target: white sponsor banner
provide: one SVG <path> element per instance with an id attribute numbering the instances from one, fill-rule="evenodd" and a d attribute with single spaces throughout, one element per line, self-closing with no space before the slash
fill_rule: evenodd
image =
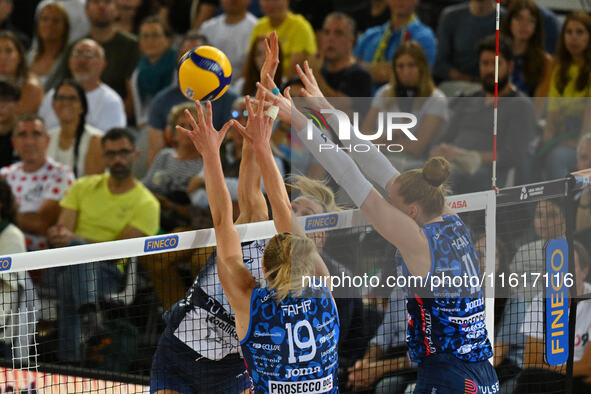
<path id="1" fill-rule="evenodd" d="M 324 393 L 333 389 L 333 382 L 332 375 L 319 379 L 291 382 L 269 381 L 269 394 L 298 394 L 302 393 L 309 394 Z"/>

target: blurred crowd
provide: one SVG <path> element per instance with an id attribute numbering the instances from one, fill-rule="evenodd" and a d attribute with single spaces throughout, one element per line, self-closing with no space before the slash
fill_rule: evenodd
<path id="1" fill-rule="evenodd" d="M 383 112 L 409 112 L 416 115 L 415 140 L 402 133 L 380 137 L 373 142 L 396 145 L 398 152 L 384 152 L 400 171 L 420 167 L 431 156 L 445 156 L 453 165 L 451 188 L 455 194 L 490 189 L 492 162 L 496 160 L 496 186 L 503 187 L 559 178 L 591 166 L 591 64 L 591 16 L 583 10 L 560 16 L 532 0 L 502 0 L 497 86 L 495 82 L 495 0 L 313 0 L 0 0 L 0 187 L 0 254 L 5 254 L 212 227 L 203 178 L 203 162 L 191 141 L 174 126 L 190 127 L 183 111 L 196 109 L 180 92 L 176 72 L 177 60 L 189 49 L 206 44 L 222 49 L 232 64 L 232 82 L 226 94 L 213 103 L 213 124 L 218 129 L 233 117 L 244 125 L 247 119 L 244 96 L 255 94 L 265 56 L 265 36 L 276 30 L 282 56 L 275 82 L 282 90 L 290 85 L 292 97 L 298 97 L 300 84 L 294 67 L 307 59 L 324 95 L 335 99 L 345 113 L 357 115 L 362 134 L 372 135 L 382 127 Z M 62 267 L 51 273 L 31 272 L 19 279 L 20 292 L 52 282 L 59 305 L 59 360 L 79 362 L 85 326 L 101 324 L 95 321 L 97 299 L 109 296 L 125 277 L 128 262 Z M 285 124 L 277 121 L 272 139 L 276 160 L 285 177 L 294 172 L 322 180 L 326 174 L 311 158 Z M 243 136 L 231 129 L 223 146 L 224 171 L 232 197 L 237 202 L 237 179 Z M 591 227 L 591 193 L 583 191 L 576 221 L 578 229 Z M 494 95 L 498 88 L 497 146 L 493 153 Z M 143 267 L 155 286 L 164 273 L 144 262 Z M 375 362 L 376 349 L 392 345 L 372 342 L 363 363 Z M 176 297 L 158 292 L 164 308 Z M 380 380 L 375 376 L 358 380 L 368 387 Z M 337 193 L 343 205 L 347 203 L 344 193 Z M 15 289 L 0 287 L 7 295 Z"/>

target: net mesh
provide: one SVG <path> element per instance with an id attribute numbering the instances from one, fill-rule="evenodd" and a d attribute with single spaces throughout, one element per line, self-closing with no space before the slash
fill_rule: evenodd
<path id="1" fill-rule="evenodd" d="M 4 378 L 3 390 L 43 389 L 49 392 L 145 392 L 150 385 L 183 383 L 178 392 L 229 392 L 228 387 L 243 379 L 244 368 L 229 306 L 220 286 L 215 268 L 215 243 L 212 229 L 190 232 L 15 255 L 11 256 L 12 271 L 2 276 L 1 348 L 0 373 Z M 496 300 L 493 307 L 490 288 L 486 288 L 488 325 L 495 350 L 494 361 L 501 385 L 508 392 L 539 392 L 540 382 L 544 382 L 544 392 L 564 392 L 566 365 L 545 369 L 544 348 L 545 328 L 534 306 L 543 295 L 541 287 L 509 286 L 508 274 L 545 271 L 542 240 L 567 236 L 566 199 L 564 194 L 524 198 L 520 191 L 507 197 L 502 193 L 497 207 L 486 200 L 491 192 L 449 197 L 448 201 L 470 228 L 480 259 L 480 272 L 486 276 L 493 273 Z M 417 366 L 408 361 L 406 343 L 407 316 L 403 289 L 386 285 L 388 277 L 396 274 L 392 257 L 395 250 L 369 225 L 359 211 L 342 211 L 332 225 L 325 227 L 327 214 L 300 219 L 309 236 L 322 240 L 316 243 L 332 275 L 341 279 L 351 277 L 351 283 L 335 287 L 334 294 L 340 320 L 339 365 L 340 392 L 412 392 Z M 271 222 L 238 225 L 246 262 L 256 278 L 262 278 L 260 263 L 265 241 L 275 233 Z M 34 269 L 42 269 L 34 283 L 28 274 Z M 504 272 L 505 284 L 499 283 Z M 159 248 L 172 250 L 158 253 Z"/>

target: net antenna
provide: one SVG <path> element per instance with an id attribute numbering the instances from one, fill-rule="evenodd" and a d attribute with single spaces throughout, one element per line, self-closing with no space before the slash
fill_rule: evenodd
<path id="1" fill-rule="evenodd" d="M 500 31 L 500 0 L 496 0 L 496 37 L 495 60 L 495 78 L 494 101 L 493 130 L 493 139 L 492 162 L 492 171 L 491 188 L 498 193 L 498 188 L 496 184 L 496 175 L 497 153 L 497 140 L 498 118 L 498 85 L 499 63 L 499 53 Z"/>

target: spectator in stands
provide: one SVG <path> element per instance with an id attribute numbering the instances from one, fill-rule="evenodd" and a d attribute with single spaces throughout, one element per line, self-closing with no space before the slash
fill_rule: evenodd
<path id="1" fill-rule="evenodd" d="M 78 83 L 71 79 L 65 79 L 57 86 L 53 98 L 53 108 L 59 120 L 59 127 L 50 131 L 50 140 L 47 155 L 72 169 L 76 177 L 87 175 L 104 173 L 105 168 L 104 161 L 102 156 L 101 139 L 104 132 L 89 125 L 85 121 L 88 110 L 88 104 L 84 90 Z"/>
<path id="2" fill-rule="evenodd" d="M 132 97 L 133 101 L 127 101 L 131 106 L 127 112 L 134 115 L 137 129 L 142 129 L 149 117 L 148 111 L 153 98 L 162 90 L 170 85 L 173 78 L 173 74 L 176 69 L 177 61 L 176 51 L 171 48 L 171 30 L 156 16 L 151 16 L 144 20 L 140 27 L 139 41 L 141 56 L 137 67 L 132 74 L 129 83 L 129 88 L 128 96 Z"/>
<path id="3" fill-rule="evenodd" d="M 421 22 L 414 13 L 419 0 L 387 0 L 390 8 L 390 20 L 383 25 L 368 29 L 359 39 L 354 49 L 354 53 L 371 75 L 376 88 L 390 80 L 392 75 L 391 59 L 398 46 L 405 41 L 413 40 L 418 42 L 426 53 L 430 66 L 434 63 L 437 49 L 435 37 L 432 30 Z"/>
<path id="4" fill-rule="evenodd" d="M 246 10 L 251 0 L 222 0 L 221 5 L 223 13 L 204 22 L 199 30 L 207 39 L 211 45 L 223 51 L 228 57 L 231 63 L 233 75 L 237 77 L 242 73 L 248 49 L 251 33 L 258 20 L 254 15 Z M 237 82 L 238 78 L 233 79 L 233 83 Z"/>
<path id="5" fill-rule="evenodd" d="M 342 7 L 339 7 L 340 3 L 335 1 L 335 11 L 343 12 L 351 16 L 355 21 L 359 32 L 363 32 L 372 27 L 385 24 L 390 18 L 390 10 L 386 0 L 369 0 L 371 1 L 363 2 L 349 1 L 350 4 L 345 3 Z"/>
<path id="6" fill-rule="evenodd" d="M 314 32 L 309 22 L 301 15 L 292 13 L 289 9 L 289 0 L 260 0 L 261 8 L 265 16 L 258 21 L 251 34 L 249 46 L 250 48 L 258 36 L 265 36 L 275 30 L 281 42 L 282 55 L 281 64 L 283 76 L 288 77 L 296 76 L 295 65 L 300 64 L 310 56 L 315 54 L 317 50 Z"/>
<path id="7" fill-rule="evenodd" d="M 21 96 L 16 110 L 17 114 L 34 113 L 38 110 L 43 98 L 43 88 L 37 78 L 30 72 L 26 59 L 25 50 L 19 39 L 11 31 L 0 31 L 0 76 L 10 78 L 21 88 Z"/>
<path id="8" fill-rule="evenodd" d="M 70 28 L 70 24 L 67 11 L 61 3 L 47 3 L 40 11 L 36 23 L 36 38 L 35 45 L 28 55 L 28 61 L 30 65 L 31 71 L 35 73 L 44 87 L 45 92 L 57 84 L 56 77 L 60 64 L 64 63 L 67 56 L 68 39 Z"/>
<path id="9" fill-rule="evenodd" d="M 37 18 L 41 11 L 47 4 L 56 2 L 61 4 L 66 10 L 69 16 L 70 28 L 68 42 L 71 44 L 84 37 L 89 33 L 90 29 L 89 21 L 85 12 L 85 6 L 86 0 L 42 0 L 37 6 L 35 13 Z"/>
<path id="10" fill-rule="evenodd" d="M 534 392 L 539 394 L 563 392 L 566 381 L 566 365 L 554 366 L 549 366 L 544 358 L 544 350 L 545 324 L 544 316 L 545 306 L 544 297 L 536 297 L 532 301 L 524 320 L 522 331 L 527 337 L 524 359 L 526 367 L 519 376 L 516 393 Z M 586 393 L 591 392 L 591 348 L 588 344 L 591 333 L 591 300 L 585 299 L 580 299 L 577 305 L 576 313 L 575 336 L 573 352 L 572 393 Z M 581 243 L 574 241 L 574 280 L 576 284 L 576 297 L 591 293 L 591 283 L 589 283 L 589 276 L 591 261 L 589 253 Z"/>
<path id="11" fill-rule="evenodd" d="M 6 179 L 10 186 L 19 206 L 16 223 L 26 236 L 27 250 L 45 249 L 47 245 L 46 234 L 49 228 L 56 223 L 60 210 L 59 201 L 75 179 L 69 168 L 47 157 L 46 153 L 49 142 L 49 136 L 41 118 L 35 115 L 24 115 L 17 120 L 11 142 L 22 161 L 1 169 L 0 174 Z"/>
<path id="12" fill-rule="evenodd" d="M 494 35 L 486 38 L 479 44 L 478 51 L 482 90 L 465 99 L 458 99 L 453 108 L 454 112 L 440 144 L 431 149 L 432 156 L 443 156 L 452 163 L 453 168 L 450 182 L 455 193 L 465 193 L 488 189 L 490 185 L 492 154 L 492 144 L 491 127 L 493 123 L 493 111 L 495 84 L 495 54 L 496 44 Z M 509 39 L 502 36 L 499 44 L 498 91 L 499 95 L 498 130 L 497 185 L 506 185 L 510 169 L 520 169 L 523 154 L 532 138 L 537 125 L 534 106 L 526 96 L 512 85 L 509 79 L 514 67 L 512 47 Z"/>
<path id="13" fill-rule="evenodd" d="M 173 107 L 169 115 L 169 121 L 166 132 L 170 135 L 175 148 L 164 148 L 157 155 L 142 182 L 155 196 L 160 201 L 161 227 L 163 231 L 170 232 L 179 227 L 187 227 L 190 222 L 190 201 L 187 189 L 190 180 L 203 169 L 203 162 L 199 153 L 195 148 L 191 140 L 183 133 L 176 130 L 177 125 L 190 130 L 191 126 L 185 116 L 185 111 L 191 112 L 193 116 L 197 116 L 194 103 L 186 102 Z"/>
<path id="14" fill-rule="evenodd" d="M 23 366 L 30 365 L 35 365 L 36 352 L 29 353 L 30 345 L 35 344 L 36 324 L 41 307 L 34 285 L 27 271 L 4 273 L 0 274 L 0 319 L 0 358 L 18 360 Z M 4 178 L 0 177 L 0 254 L 7 255 L 26 252 L 24 233 L 16 226 L 16 203 L 10 187 Z"/>
<path id="15" fill-rule="evenodd" d="M 407 354 L 406 333 L 407 314 L 405 297 L 401 289 L 394 289 L 386 305 L 384 316 L 381 324 L 369 344 L 362 359 L 356 361 L 354 365 L 348 369 L 348 376 L 347 385 L 355 391 L 363 391 L 374 388 L 376 394 L 402 394 L 411 378 L 403 374 L 396 375 L 397 371 L 412 367 Z"/>
<path id="16" fill-rule="evenodd" d="M 576 145 L 582 130 L 588 131 L 584 119 L 591 91 L 591 16 L 584 12 L 575 12 L 567 16 L 561 34 L 556 55 L 555 66 L 551 76 L 547 121 L 543 136 L 544 145 L 539 153 L 544 165 L 547 179 L 555 179 L 566 176 L 576 163 Z"/>
<path id="17" fill-rule="evenodd" d="M 541 5 L 539 1 L 535 1 L 541 15 L 541 19 L 543 35 L 543 44 L 546 52 L 553 55 L 556 51 L 558 41 L 561 28 L 561 25 L 559 20 L 555 13 L 549 9 Z M 501 0 L 501 5 L 508 9 L 517 0 Z"/>
<path id="18" fill-rule="evenodd" d="M 102 137 L 102 146 L 108 173 L 82 177 L 75 183 L 60 203 L 62 209 L 57 224 L 48 231 L 48 237 L 52 247 L 61 247 L 153 235 L 157 233 L 159 226 L 159 208 L 157 199 L 131 173 L 132 165 L 138 154 L 135 148 L 133 134 L 126 128 L 112 128 Z M 100 329 L 96 318 L 97 304 L 102 297 L 116 291 L 123 277 L 124 264 L 120 262 L 98 262 L 57 268 L 57 289 L 60 306 L 58 310 L 60 326 L 59 331 L 60 344 L 57 357 L 62 361 L 77 362 L 81 361 L 81 344 L 92 332 L 85 332 L 82 338 L 81 317 L 86 321 L 95 322 L 93 330 Z"/>
<path id="19" fill-rule="evenodd" d="M 150 165 L 156 155 L 165 145 L 165 138 L 164 133 L 167 123 L 167 117 L 172 107 L 182 102 L 189 101 L 183 94 L 178 86 L 178 80 L 176 75 L 171 85 L 164 89 L 154 97 L 149 111 L 148 128 L 149 147 L 148 148 L 148 165 Z M 226 121 L 230 118 L 231 106 L 237 96 L 231 89 L 212 103 L 213 119 L 214 127 L 221 128 Z M 184 36 L 182 41 L 179 46 L 178 55 L 179 59 L 186 52 L 194 47 L 207 44 L 205 37 L 197 32 L 189 32 Z"/>
<path id="20" fill-rule="evenodd" d="M 221 2 L 220 0 L 201 0 L 197 1 L 194 1 L 193 14 L 191 20 L 191 28 L 195 30 L 199 30 L 202 24 L 214 16 L 219 9 Z M 259 0 L 249 0 L 248 12 L 258 18 L 262 16 Z"/>
<path id="21" fill-rule="evenodd" d="M 265 59 L 265 36 L 258 36 L 252 43 L 246 58 L 242 74 L 233 86 L 234 90 L 244 96 L 248 95 L 255 96 L 257 89 L 256 84 L 259 80 L 260 76 L 260 72 Z M 282 67 L 279 67 L 274 77 L 274 81 L 277 86 L 281 86 L 283 79 Z M 281 46 L 278 43 L 279 47 L 280 58 L 282 58 Z"/>
<path id="22" fill-rule="evenodd" d="M 582 230 L 591 228 L 591 187 L 585 187 L 578 197 L 577 211 L 576 216 L 576 230 Z M 591 169 L 591 133 L 586 133 L 581 138 L 577 146 L 577 170 L 587 170 Z"/>
<path id="23" fill-rule="evenodd" d="M 415 40 L 402 43 L 397 49 L 392 59 L 393 77 L 390 83 L 383 86 L 378 90 L 372 101 L 371 108 L 363 124 L 363 130 L 371 135 L 376 128 L 378 123 L 377 118 L 384 112 L 409 112 L 417 115 L 417 126 L 412 131 L 418 141 L 410 141 L 407 136 L 401 134 L 395 134 L 393 140 L 387 141 L 385 132 L 376 143 L 391 144 L 395 143 L 403 146 L 403 152 L 390 153 L 386 150 L 383 151 L 400 171 L 415 168 L 421 168 L 427 156 L 432 143 L 440 130 L 449 119 L 449 112 L 445 95 L 436 87 L 432 78 L 427 57 L 421 46 Z"/>
<path id="24" fill-rule="evenodd" d="M 102 47 L 96 41 L 89 39 L 83 39 L 75 44 L 70 53 L 68 63 L 69 69 L 73 77 L 85 90 L 89 109 L 86 119 L 86 123 L 100 130 L 108 130 L 113 127 L 121 127 L 126 125 L 126 117 L 122 99 L 116 92 L 102 81 L 100 76 L 106 65 L 106 61 Z M 44 119 L 48 129 L 53 129 L 60 124 L 52 105 L 55 89 L 48 91 L 38 112 Z"/>
<path id="25" fill-rule="evenodd" d="M 124 100 L 129 100 L 132 98 L 127 95 L 126 82 L 138 64 L 140 57 L 140 53 L 137 38 L 116 29 L 115 25 L 115 21 L 117 14 L 115 0 L 87 0 L 86 5 L 86 13 L 91 27 L 89 37 L 101 45 L 105 52 L 106 65 L 100 79 L 107 85 L 117 92 Z"/>
<path id="26" fill-rule="evenodd" d="M 515 254 L 509 268 L 508 272 L 516 273 L 520 275 L 525 272 L 545 272 L 545 261 L 544 246 L 547 241 L 565 236 L 566 226 L 566 222 L 564 209 L 557 200 L 544 200 L 537 203 L 534 215 L 533 225 L 536 239 L 521 245 Z M 543 288 L 539 285 L 535 288 L 528 288 L 521 291 L 527 294 L 531 294 Z"/>
<path id="27" fill-rule="evenodd" d="M 330 13 L 325 19 L 321 33 L 319 52 L 308 60 L 313 71 L 320 88 L 326 97 L 371 97 L 372 83 L 370 74 L 356 62 L 352 52 L 355 41 L 355 21 L 343 13 Z"/>
<path id="28" fill-rule="evenodd" d="M 472 0 L 458 4 L 446 7 L 440 15 L 437 34 L 438 42 L 438 51 L 434 69 L 435 80 L 448 81 L 477 81 L 479 77 L 479 69 L 477 47 L 481 40 L 495 31 L 496 17 L 495 12 L 496 0 Z M 504 20 L 504 7 L 501 11 L 501 20 Z"/>
<path id="29" fill-rule="evenodd" d="M 26 49 L 30 44 L 30 39 L 25 33 L 21 31 L 13 24 L 11 19 L 11 15 L 14 9 L 14 5 L 13 0 L 0 0 L 0 30 L 5 30 L 10 31 L 16 35 Z"/>
<path id="30" fill-rule="evenodd" d="M 552 68 L 552 57 L 544 50 L 543 43 L 542 17 L 538 7 L 533 0 L 514 0 L 507 12 L 502 31 L 506 36 L 511 38 L 513 43 L 514 67 L 511 82 L 520 90 L 530 97 L 547 98 Z M 538 116 L 542 115 L 546 100 L 539 99 L 535 102 Z"/>
<path id="31" fill-rule="evenodd" d="M 18 158 L 13 149 L 12 142 L 12 134 L 17 120 L 16 110 L 20 96 L 20 88 L 10 79 L 0 77 L 0 168 L 14 163 Z"/>
<path id="32" fill-rule="evenodd" d="M 117 17 L 115 24 L 116 29 L 137 36 L 139 33 L 139 28 L 141 23 L 146 17 L 157 14 L 159 6 L 157 2 L 153 0 L 116 0 L 117 13 Z"/>

